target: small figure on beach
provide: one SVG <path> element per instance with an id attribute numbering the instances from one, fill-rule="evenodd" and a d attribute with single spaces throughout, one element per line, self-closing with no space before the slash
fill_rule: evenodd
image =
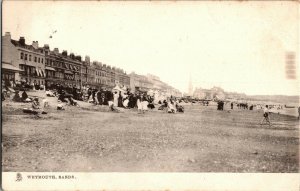
<path id="1" fill-rule="evenodd" d="M 271 124 L 269 115 L 270 111 L 269 113 L 269 107 L 267 104 L 264 109 L 263 117 L 264 117 L 260 124 L 262 125 L 265 120 L 266 120 L 266 121 L 269 125 L 271 128 Z"/>

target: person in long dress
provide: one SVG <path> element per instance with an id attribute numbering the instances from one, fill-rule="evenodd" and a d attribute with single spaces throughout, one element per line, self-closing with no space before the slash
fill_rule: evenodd
<path id="1" fill-rule="evenodd" d="M 114 102 L 113 103 L 115 107 L 118 107 L 118 101 L 119 95 L 117 91 L 115 91 L 113 96 L 114 98 Z"/>
<path id="2" fill-rule="evenodd" d="M 143 114 L 147 109 L 148 111 L 148 103 L 149 103 L 147 98 L 145 94 L 143 95 L 142 96 L 142 108 Z"/>
<path id="3" fill-rule="evenodd" d="M 138 114 L 142 113 L 142 95 L 140 94 L 136 97 L 137 99 L 137 103 L 136 101 L 138 109 Z"/>
<path id="4" fill-rule="evenodd" d="M 167 112 L 170 113 L 176 113 L 176 109 L 174 103 L 175 102 L 171 99 L 170 98 L 167 102 Z"/>
<path id="5" fill-rule="evenodd" d="M 128 97 L 126 97 L 123 102 L 123 106 L 126 108 L 128 108 L 128 105 L 129 101 Z"/>
<path id="6" fill-rule="evenodd" d="M 123 107 L 123 94 L 122 96 L 121 92 L 119 92 L 118 103 L 117 107 L 118 106 L 119 107 Z"/>

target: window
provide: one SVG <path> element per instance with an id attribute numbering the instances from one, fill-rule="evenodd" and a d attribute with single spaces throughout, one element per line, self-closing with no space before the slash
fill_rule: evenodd
<path id="1" fill-rule="evenodd" d="M 34 60 L 34 62 L 37 62 L 37 57 L 35 55 Z"/>
<path id="2" fill-rule="evenodd" d="M 41 60 L 41 63 L 43 63 L 43 57 Z"/>
<path id="3" fill-rule="evenodd" d="M 31 55 L 29 55 L 29 61 L 31 61 Z"/>
<path id="4" fill-rule="evenodd" d="M 40 58 L 38 58 L 38 63 L 40 63 Z"/>
<path id="5" fill-rule="evenodd" d="M 29 55 L 25 54 L 25 60 L 27 60 L 27 56 Z"/>
<path id="6" fill-rule="evenodd" d="M 35 74 L 36 70 L 35 67 L 30 67 L 31 73 L 31 74 Z"/>
<path id="7" fill-rule="evenodd" d="M 24 53 L 22 51 L 20 54 L 20 59 L 23 59 L 24 57 Z"/>

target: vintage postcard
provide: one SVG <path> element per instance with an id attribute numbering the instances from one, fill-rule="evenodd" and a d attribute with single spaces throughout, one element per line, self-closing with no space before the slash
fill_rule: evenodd
<path id="1" fill-rule="evenodd" d="M 1 96 L 2 104 L 2 190 L 8 190 L 202 190 L 299 190 L 299 50 L 299 3 L 295 1 L 99 1 L 23 1 L 3 0 L 2 5 L 1 67 L 2 90 Z"/>

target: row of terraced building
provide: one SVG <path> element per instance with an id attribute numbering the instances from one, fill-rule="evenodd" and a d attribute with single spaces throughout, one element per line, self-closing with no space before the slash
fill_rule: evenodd
<path id="1" fill-rule="evenodd" d="M 110 88 L 114 87 L 117 83 L 120 87 L 125 86 L 134 91 L 137 90 L 141 90 L 146 91 L 150 89 L 168 92 L 174 95 L 182 95 L 179 91 L 165 83 L 162 82 L 157 78 L 154 80 L 152 75 L 143 76 L 134 73 L 128 74 L 122 69 L 115 67 L 96 61 L 90 61 L 90 56 L 85 56 L 84 60 L 80 55 L 75 55 L 64 50 L 60 53 L 58 48 L 50 49 L 49 45 L 46 44 L 42 47 L 39 46 L 38 41 L 33 41 L 31 45 L 25 44 L 25 38 L 21 36 L 19 40 L 13 40 L 10 33 L 6 32 L 4 36 L 2 36 L 2 81 L 24 82 L 33 86 L 37 84 L 49 87 L 53 84 L 60 84 L 66 86 L 75 86 L 79 88 L 86 86 L 97 88 L 105 87 Z M 161 82 L 159 86 L 157 86 L 157 80 Z"/>

